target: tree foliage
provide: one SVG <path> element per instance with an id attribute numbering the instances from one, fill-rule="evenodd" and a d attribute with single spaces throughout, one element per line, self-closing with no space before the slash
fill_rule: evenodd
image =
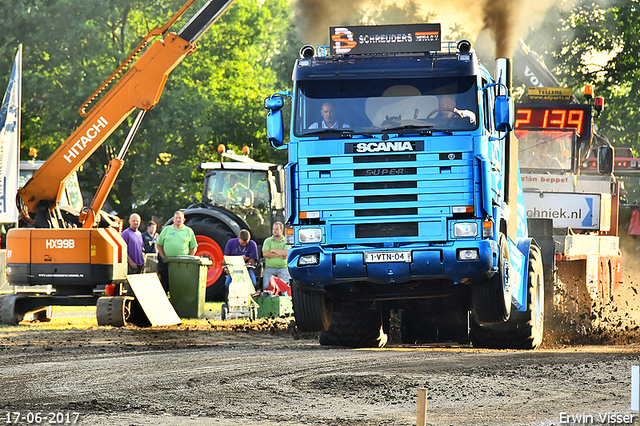
<path id="1" fill-rule="evenodd" d="M 290 83 L 284 79 L 283 62 L 290 69 L 293 62 L 291 45 L 295 34 L 289 29 L 290 3 L 286 0 L 237 0 L 198 42 L 198 49 L 186 58 L 170 75 L 158 105 L 147 114 L 125 159 L 125 164 L 111 193 L 109 204 L 123 218 L 135 210 L 146 220 L 154 216 L 168 219 L 176 209 L 188 206 L 191 196 L 200 197 L 203 175 L 197 171 L 198 163 L 217 160 L 217 145 L 222 144 L 237 151 L 245 145 L 251 147 L 254 158 L 260 161 L 283 161 L 281 154 L 267 147 L 263 99 L 273 92 L 287 87 Z M 38 149 L 40 159 L 47 159 L 83 120 L 77 112 L 78 107 L 113 71 L 150 30 L 163 24 L 183 5 L 184 0 L 161 1 L 157 0 L 0 0 L 4 14 L 0 17 L 4 30 L 0 37 L 0 83 L 7 81 L 18 44 L 24 45 L 23 84 L 22 158 L 31 146 Z M 132 115 L 84 164 L 80 177 L 84 192 L 94 194 L 108 163 L 119 150 L 133 119 Z M 200 0 L 170 30 L 176 33 L 205 2 Z"/>

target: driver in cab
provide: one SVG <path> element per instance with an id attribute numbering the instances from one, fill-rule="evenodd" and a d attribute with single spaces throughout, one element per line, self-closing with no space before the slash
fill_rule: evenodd
<path id="1" fill-rule="evenodd" d="M 234 174 L 230 174 L 228 179 L 223 188 L 222 193 L 225 198 L 235 203 L 242 202 L 243 198 L 249 193 L 248 188 L 242 184 L 238 182 L 238 177 Z"/>
<path id="2" fill-rule="evenodd" d="M 446 94 L 439 97 L 439 108 L 435 118 L 469 118 L 471 124 L 476 124 L 476 117 L 475 113 L 469 110 L 462 109 L 458 109 L 457 106 L 455 95 Z"/>

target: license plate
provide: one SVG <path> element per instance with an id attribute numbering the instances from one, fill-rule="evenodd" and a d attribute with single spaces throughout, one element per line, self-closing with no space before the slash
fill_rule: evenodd
<path id="1" fill-rule="evenodd" d="M 375 263 L 398 262 L 411 262 L 411 251 L 394 251 L 392 252 L 365 252 L 364 255 L 365 263 Z"/>

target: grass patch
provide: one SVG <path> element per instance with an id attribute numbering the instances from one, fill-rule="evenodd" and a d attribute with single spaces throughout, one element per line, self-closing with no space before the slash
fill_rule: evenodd
<path id="1" fill-rule="evenodd" d="M 30 322 L 22 321 L 19 326 L 4 325 L 0 325 L 0 330 L 5 331 L 10 331 L 25 330 L 25 328 L 36 328 L 40 330 L 88 329 L 98 327 L 96 316 L 96 306 L 53 306 L 53 316 L 50 322 Z M 204 324 L 208 321 L 220 316 L 222 302 L 206 302 L 204 309 L 204 318 L 200 319 L 181 319 L 183 325 L 197 325 Z"/>

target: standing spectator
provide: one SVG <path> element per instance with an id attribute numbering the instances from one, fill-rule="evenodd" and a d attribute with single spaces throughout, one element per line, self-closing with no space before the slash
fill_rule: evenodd
<path id="1" fill-rule="evenodd" d="M 238 238 L 235 238 L 228 241 L 225 247 L 224 254 L 226 256 L 242 256 L 247 267 L 253 285 L 257 290 L 257 284 L 254 269 L 258 261 L 258 253 L 257 244 L 251 239 L 250 232 L 244 228 L 240 233 Z M 232 280 L 230 273 L 226 278 L 225 285 L 228 288 Z"/>
<path id="2" fill-rule="evenodd" d="M 158 235 L 156 232 L 157 228 L 157 224 L 152 220 L 147 223 L 147 230 L 144 232 L 142 234 L 144 245 L 143 249 L 144 253 L 157 253 L 156 243 L 158 239 Z"/>
<path id="3" fill-rule="evenodd" d="M 143 239 L 142 234 L 138 229 L 141 221 L 140 216 L 134 212 L 129 219 L 129 227 L 121 234 L 127 245 L 128 274 L 138 274 L 144 271 Z"/>
<path id="4" fill-rule="evenodd" d="M 283 222 L 274 222 L 272 229 L 272 235 L 265 240 L 263 244 L 262 252 L 266 260 L 262 286 L 263 290 L 268 287 L 271 277 L 275 276 L 289 283 L 290 277 L 286 262 L 288 250 L 291 247 L 285 243 L 285 239 L 283 235 L 284 227 Z"/>
<path id="5" fill-rule="evenodd" d="M 158 267 L 162 284 L 165 291 L 169 291 L 168 266 L 162 260 L 167 257 L 173 257 L 183 255 L 194 255 L 197 248 L 197 244 L 193 230 L 184 224 L 185 220 L 184 215 L 182 211 L 175 211 L 172 226 L 165 226 L 162 230 L 157 240 L 156 247 L 160 256 Z"/>
<path id="6" fill-rule="evenodd" d="M 197 248 L 197 244 L 193 230 L 184 224 L 185 221 L 183 211 L 175 211 L 173 219 L 173 225 L 163 228 L 158 238 L 156 245 L 158 252 L 161 257 L 171 257 L 183 255 L 194 255 Z"/>

